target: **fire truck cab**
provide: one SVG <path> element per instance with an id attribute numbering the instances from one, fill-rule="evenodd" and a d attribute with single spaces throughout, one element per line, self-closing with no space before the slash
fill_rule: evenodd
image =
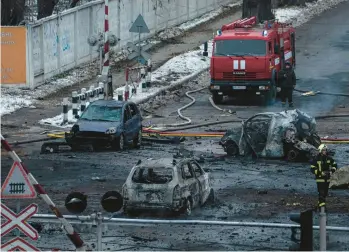
<path id="1" fill-rule="evenodd" d="M 279 87 L 278 76 L 279 71 L 284 68 L 285 62 L 290 62 L 295 68 L 295 29 L 289 25 L 277 22 L 273 22 L 267 21 L 263 24 L 256 24 L 256 16 L 251 18 L 241 19 L 229 24 L 223 25 L 214 38 L 213 45 L 212 55 L 210 63 L 210 71 L 211 79 L 209 89 L 212 94 L 215 103 L 220 103 L 224 96 L 252 97 L 257 96 L 262 96 L 266 104 L 271 104 L 275 102 L 277 92 L 277 87 Z"/>

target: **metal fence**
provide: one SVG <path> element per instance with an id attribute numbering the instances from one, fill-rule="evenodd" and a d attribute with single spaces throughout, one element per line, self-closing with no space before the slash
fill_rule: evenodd
<path id="1" fill-rule="evenodd" d="M 290 229 L 299 228 L 300 226 L 296 224 L 254 222 L 219 221 L 211 220 L 177 220 L 143 219 L 117 218 L 113 218 L 103 217 L 101 213 L 97 213 L 87 216 L 83 216 L 67 215 L 63 216 L 72 224 L 77 224 L 84 225 L 95 226 L 96 228 L 97 251 L 102 251 L 102 245 L 103 231 L 105 226 L 121 226 L 128 225 L 126 226 L 151 225 L 202 225 L 209 226 L 252 227 L 267 228 Z M 59 223 L 55 215 L 48 214 L 36 214 L 30 220 L 34 222 L 47 223 Z M 336 231 L 349 232 L 349 227 L 345 227 L 327 226 L 325 230 L 332 231 Z M 313 226 L 313 230 L 319 230 L 319 226 Z"/>

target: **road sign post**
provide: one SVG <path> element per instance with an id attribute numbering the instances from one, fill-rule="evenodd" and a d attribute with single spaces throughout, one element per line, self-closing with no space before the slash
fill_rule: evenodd
<path id="1" fill-rule="evenodd" d="M 38 207 L 36 204 L 32 204 L 27 207 L 18 213 L 15 213 L 9 208 L 4 204 L 1 203 L 1 216 L 7 220 L 1 226 L 1 238 L 15 229 L 18 229 L 19 233 L 18 232 L 17 237 L 7 242 L 1 246 L 1 251 L 13 251 L 17 250 L 24 251 L 41 251 L 23 239 L 19 237 L 21 232 L 25 234 L 28 237 L 33 240 L 37 240 L 39 237 L 38 231 L 29 224 L 26 221 L 38 212 Z"/>
<path id="2" fill-rule="evenodd" d="M 147 62 L 151 59 L 151 55 L 145 51 L 149 50 L 152 46 L 150 43 L 142 47 L 141 44 L 141 34 L 144 33 L 150 33 L 150 31 L 142 15 L 140 13 L 129 30 L 129 32 L 134 33 L 138 33 L 138 46 L 130 42 L 127 43 L 127 47 L 129 47 L 133 52 L 128 57 L 129 61 L 130 60 L 137 58 L 137 61 L 141 64 L 147 66 Z M 144 84 L 142 82 L 142 89 L 145 90 L 145 81 Z"/>
<path id="3" fill-rule="evenodd" d="M 37 197 L 37 196 L 36 192 L 27 175 L 23 168 L 19 162 L 14 162 L 12 167 L 9 172 L 9 173 L 4 182 L 1 189 L 1 198 L 4 199 L 33 199 Z"/>

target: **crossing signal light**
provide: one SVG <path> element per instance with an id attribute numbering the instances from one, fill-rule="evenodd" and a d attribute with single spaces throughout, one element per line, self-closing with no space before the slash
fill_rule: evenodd
<path id="1" fill-rule="evenodd" d="M 294 213 L 290 214 L 290 220 L 299 224 L 300 224 L 300 239 L 296 238 L 298 228 L 292 228 L 291 240 L 298 243 L 298 244 L 291 247 L 290 248 L 291 251 L 312 251 L 313 249 L 313 209 L 308 209 L 310 210 L 306 210 L 299 213 Z"/>

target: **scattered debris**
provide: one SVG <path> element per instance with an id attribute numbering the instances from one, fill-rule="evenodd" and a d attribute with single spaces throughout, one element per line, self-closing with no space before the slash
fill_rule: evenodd
<path id="1" fill-rule="evenodd" d="M 335 172 L 334 172 L 332 176 L 331 175 L 330 186 L 329 187 L 333 189 L 348 188 L 349 190 L 349 165 L 339 169 Z"/>

